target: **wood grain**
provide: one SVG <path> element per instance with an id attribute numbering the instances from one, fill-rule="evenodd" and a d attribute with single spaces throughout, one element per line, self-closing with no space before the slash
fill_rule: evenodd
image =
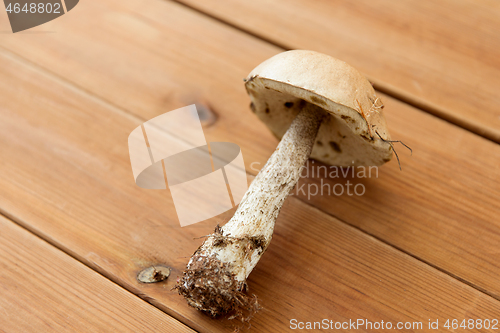
<path id="1" fill-rule="evenodd" d="M 73 88 L 11 56 L 2 53 L 0 72 L 1 110 L 0 145 L 0 208 L 19 222 L 93 268 L 182 321 L 203 332 L 231 331 L 237 324 L 221 319 L 212 319 L 187 306 L 184 300 L 171 289 L 190 255 L 202 241 L 193 237 L 206 234 L 227 216 L 183 228 L 179 228 L 171 200 L 165 192 L 139 189 L 133 182 L 125 143 L 129 132 L 141 122 L 78 90 Z M 289 198 L 278 220 L 273 242 L 249 280 L 250 291 L 258 295 L 264 308 L 252 320 L 250 332 L 275 332 L 290 328 L 290 320 L 307 321 L 331 320 L 337 322 L 361 319 L 397 322 L 426 322 L 430 319 L 443 321 L 448 318 L 493 318 L 500 310 L 500 302 L 413 258 L 325 214 L 295 198 Z M 163 284 L 140 285 L 136 279 L 136 272 L 154 263 L 163 263 L 173 268 L 172 276 Z M 368 331 L 362 327 L 358 331 Z"/>
<path id="2" fill-rule="evenodd" d="M 135 296 L 69 256 L 5 218 L 0 216 L 0 288 L 1 292 L 0 303 L 0 314 L 1 318 L 0 331 L 5 332 L 170 332 L 194 332 L 176 320 Z"/>
<path id="3" fill-rule="evenodd" d="M 488 0 L 404 1 L 379 0 L 373 1 L 326 0 L 318 1 L 296 0 L 258 1 L 180 0 L 179 1 L 249 32 L 289 49 L 310 49 L 332 55 L 351 64 L 365 73 L 378 89 L 416 105 L 492 140 L 500 143 L 500 117 L 498 92 L 500 88 L 500 39 L 498 33 L 500 26 L 500 7 L 497 1 Z"/>
<path id="4" fill-rule="evenodd" d="M 255 175 L 278 143 L 265 127 L 252 115 L 247 106 L 248 100 L 241 81 L 256 64 L 281 50 L 172 3 L 166 2 L 151 2 L 149 7 L 139 9 L 135 1 L 107 1 L 81 4 L 81 14 L 67 22 L 52 23 L 58 34 L 23 35 L 21 39 L 14 39 L 9 35 L 3 36 L 3 45 L 93 94 L 145 120 L 195 101 L 203 101 L 219 114 L 219 119 L 204 130 L 208 141 L 228 141 L 241 145 L 247 171 Z M 374 236 L 499 298 L 500 290 L 496 277 L 500 274 L 498 245 L 500 241 L 499 201 L 500 191 L 500 151 L 497 145 L 382 95 L 392 138 L 400 139 L 411 146 L 416 154 L 412 157 L 400 146 L 396 146 L 402 157 L 403 172 L 399 171 L 395 161 L 380 168 L 378 179 L 356 179 L 366 187 L 366 194 L 360 197 L 354 196 L 315 195 L 309 198 L 299 191 L 299 198 Z M 345 184 L 350 178 L 310 177 L 304 185 L 327 183 L 332 187 L 337 183 Z M 87 28 L 88 17 L 99 23 L 96 29 Z M 227 48 L 227 41 L 231 41 L 233 47 Z M 125 170 L 124 179 L 130 176 Z"/>
<path id="5" fill-rule="evenodd" d="M 12 218 L 133 292 L 141 295 L 166 312 L 201 331 L 231 330 L 234 324 L 221 320 L 212 320 L 188 307 L 182 299 L 170 290 L 176 280 L 172 279 L 162 286 L 137 284 L 135 277 L 139 270 L 150 264 L 163 263 L 173 267 L 173 277 L 183 269 L 189 256 L 202 241 L 191 239 L 211 232 L 216 224 L 228 219 L 230 212 L 213 220 L 180 229 L 168 192 L 142 190 L 134 185 L 126 144 L 128 134 L 146 119 L 186 104 L 190 100 L 205 100 L 219 116 L 217 121 L 205 130 L 208 141 L 230 141 L 241 145 L 249 172 L 253 162 L 263 163 L 277 142 L 247 109 L 248 102 L 241 80 L 254 65 L 281 50 L 176 5 L 166 2 L 154 2 L 138 15 L 139 4 L 134 1 L 82 2 L 80 16 L 46 26 L 58 33 L 25 35 L 20 39 L 2 36 L 2 46 L 22 56 L 26 61 L 8 51 L 1 52 L 0 81 L 1 114 L 0 133 L 0 208 Z M 492 317 L 498 310 L 498 301 L 456 280 L 454 276 L 498 296 L 496 250 L 498 225 L 494 217 L 497 210 L 498 146 L 385 96 L 390 127 L 394 137 L 401 138 L 415 149 L 415 157 L 403 156 L 404 173 L 397 172 L 395 162 L 381 169 L 379 179 L 363 180 L 368 192 L 364 197 L 335 198 L 314 196 L 309 202 L 322 210 L 333 212 L 355 229 L 293 197 L 289 199 L 278 222 L 275 238 L 262 262 L 251 276 L 250 287 L 262 300 L 265 309 L 253 319 L 252 330 L 263 332 L 287 329 L 290 319 L 315 320 L 324 317 L 334 320 L 365 318 L 372 320 L 424 320 L 432 318 Z M 396 244 L 410 256 L 356 229 L 369 231 L 385 242 Z M 434 268 L 412 257 L 423 259 L 439 269 Z M 227 42 L 232 41 L 236 48 L 227 49 Z M 477 226 L 469 224 L 469 220 L 478 220 Z M 417 180 L 407 178 L 407 171 Z M 96 25 L 88 26 L 90 18 Z"/>

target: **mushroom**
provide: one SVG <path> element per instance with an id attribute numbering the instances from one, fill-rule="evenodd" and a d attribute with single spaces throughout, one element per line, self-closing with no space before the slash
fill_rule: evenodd
<path id="1" fill-rule="evenodd" d="M 341 166 L 357 166 L 380 165 L 390 160 L 392 155 L 389 135 L 382 112 L 383 106 L 369 81 L 356 70 L 342 61 L 313 51 L 294 50 L 281 53 L 265 61 L 254 69 L 244 81 L 251 100 L 250 108 L 281 141 L 272 155 L 253 181 L 232 218 L 222 228 L 218 226 L 192 256 L 176 287 L 179 293 L 185 297 L 191 306 L 215 316 L 235 311 L 240 315 L 247 310 L 254 311 L 258 306 L 255 298 L 251 298 L 244 292 L 247 287 L 246 280 L 270 244 L 276 220 L 285 200 L 298 181 L 304 164 L 310 157 L 330 165 Z"/>

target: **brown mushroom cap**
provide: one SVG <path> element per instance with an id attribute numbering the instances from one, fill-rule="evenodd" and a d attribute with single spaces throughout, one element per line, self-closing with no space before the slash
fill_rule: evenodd
<path id="1" fill-rule="evenodd" d="M 392 149 L 389 143 L 382 140 L 390 140 L 390 138 L 382 111 L 383 105 L 369 81 L 355 69 L 344 62 L 327 55 L 312 51 L 294 50 L 281 53 L 265 61 L 255 68 L 245 80 L 245 85 L 251 100 L 251 108 L 279 139 L 284 135 L 291 123 L 307 102 L 322 108 L 330 115 L 322 123 L 310 158 L 332 165 L 343 166 L 357 166 L 380 165 L 392 159 Z"/>

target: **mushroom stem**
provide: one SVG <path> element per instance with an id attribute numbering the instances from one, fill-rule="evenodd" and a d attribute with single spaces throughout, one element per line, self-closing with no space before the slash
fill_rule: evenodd
<path id="1" fill-rule="evenodd" d="M 251 184 L 234 215 L 222 228 L 217 227 L 214 233 L 209 236 L 193 255 L 177 285 L 178 292 L 186 298 L 189 304 L 198 309 L 209 313 L 214 316 L 234 311 L 241 312 L 257 306 L 256 300 L 250 299 L 243 291 L 246 287 L 246 279 L 259 260 L 271 241 L 276 219 L 286 198 L 299 179 L 302 168 L 310 155 L 321 123 L 326 114 L 322 109 L 312 104 L 307 103 L 296 117 L 272 155 Z"/>

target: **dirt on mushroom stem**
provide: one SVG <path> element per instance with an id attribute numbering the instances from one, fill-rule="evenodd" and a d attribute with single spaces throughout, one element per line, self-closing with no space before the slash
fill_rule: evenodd
<path id="1" fill-rule="evenodd" d="M 218 227 L 194 253 L 175 288 L 180 294 L 184 296 L 190 305 L 213 316 L 228 315 L 246 322 L 260 308 L 255 294 L 251 296 L 244 292 L 247 287 L 246 280 L 252 270 L 256 265 L 271 241 L 275 223 L 284 201 L 299 179 L 301 170 L 311 153 L 320 125 L 326 114 L 324 110 L 307 102 L 292 123 L 273 154 L 251 184 L 234 215 L 222 228 Z"/>

